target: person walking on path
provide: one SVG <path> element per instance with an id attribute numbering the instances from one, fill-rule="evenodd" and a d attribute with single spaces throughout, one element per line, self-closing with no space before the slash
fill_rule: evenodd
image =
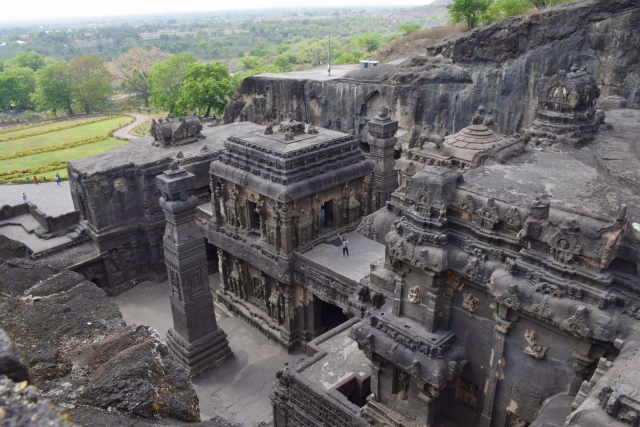
<path id="1" fill-rule="evenodd" d="M 59 173 L 56 173 L 55 178 L 55 180 L 57 184 L 57 186 L 60 186 L 60 178 Z"/>
<path id="2" fill-rule="evenodd" d="M 34 175 L 33 180 L 35 185 L 38 185 L 38 180 L 37 176 Z"/>
<path id="3" fill-rule="evenodd" d="M 22 198 L 24 203 L 25 202 L 27 201 L 27 197 L 26 193 L 22 193 Z"/>
<path id="4" fill-rule="evenodd" d="M 349 244 L 348 240 L 343 236 L 341 237 L 338 233 L 338 236 L 341 240 L 343 253 L 343 257 L 345 257 L 349 258 L 348 244 Z"/>

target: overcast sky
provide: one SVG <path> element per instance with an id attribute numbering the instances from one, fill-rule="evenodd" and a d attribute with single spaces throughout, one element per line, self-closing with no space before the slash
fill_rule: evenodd
<path id="1" fill-rule="evenodd" d="M 184 1 L 168 0 L 52 0 L 4 0 L 0 12 L 0 22 L 4 23 L 48 19 L 126 15 L 149 14 L 180 12 L 248 9 L 263 8 L 294 7 L 298 9 L 304 6 L 309 7 L 339 7 L 362 6 L 419 5 L 429 4 L 434 0 L 403 0 L 396 2 L 385 0 L 309 0 L 305 1 L 295 0 L 234 0 L 230 1 L 216 0 L 188 0 Z"/>

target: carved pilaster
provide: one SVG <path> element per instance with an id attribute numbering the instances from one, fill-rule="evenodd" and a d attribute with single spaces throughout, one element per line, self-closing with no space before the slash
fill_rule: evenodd
<path id="1" fill-rule="evenodd" d="M 222 204 L 222 189 L 219 181 L 211 181 L 211 188 L 212 192 L 211 196 L 212 214 L 212 221 L 218 226 L 222 223 L 223 219 L 221 206 Z"/>
<path id="2" fill-rule="evenodd" d="M 512 326 L 513 322 L 508 321 L 496 315 L 496 323 L 494 330 L 493 355 L 495 355 L 492 359 L 488 381 L 485 390 L 483 410 L 480 418 L 479 427 L 490 427 L 494 409 L 494 402 L 497 389 L 498 383 L 504 363 L 504 348 L 508 329 Z"/>
<path id="3" fill-rule="evenodd" d="M 293 213 L 290 208 L 288 204 L 283 204 L 280 211 L 281 225 L 280 230 L 281 240 L 280 244 L 281 254 L 286 258 L 292 257 L 293 245 L 293 227 L 292 223 L 293 217 Z"/>
<path id="4" fill-rule="evenodd" d="M 162 194 L 159 202 L 165 213 L 166 223 L 164 242 L 165 263 L 168 271 L 170 287 L 170 300 L 174 327 L 167 332 L 167 343 L 177 360 L 188 368 L 192 377 L 233 357 L 224 332 L 217 326 L 213 304 L 213 300 L 208 281 L 207 263 L 205 243 L 199 228 L 195 221 L 196 211 L 199 201 L 193 194 L 195 187 L 195 176 L 176 166 L 156 178 L 156 183 Z"/>

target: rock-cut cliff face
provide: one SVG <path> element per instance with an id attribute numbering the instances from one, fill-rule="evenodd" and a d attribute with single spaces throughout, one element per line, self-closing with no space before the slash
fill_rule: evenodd
<path id="1" fill-rule="evenodd" d="M 625 97 L 629 108 L 640 108 L 640 32 L 636 30 L 640 19 L 640 2 L 636 0 L 584 0 L 525 16 L 515 17 L 459 35 L 450 37 L 422 54 L 395 65 L 383 65 L 370 69 L 354 70 L 338 79 L 318 81 L 301 74 L 291 73 L 284 77 L 272 76 L 255 76 L 245 79 L 232 100 L 227 105 L 224 118 L 226 123 L 247 120 L 262 124 L 293 112 L 297 119 L 312 122 L 323 127 L 364 135 L 367 121 L 373 118 L 381 105 L 387 106 L 393 118 L 399 120 L 403 144 L 415 139 L 425 125 L 433 125 L 439 133 L 454 132 L 469 124 L 472 113 L 482 104 L 494 116 L 504 133 L 511 133 L 529 125 L 533 121 L 540 82 L 575 64 L 595 75 L 602 91 L 601 99 L 613 95 Z"/>

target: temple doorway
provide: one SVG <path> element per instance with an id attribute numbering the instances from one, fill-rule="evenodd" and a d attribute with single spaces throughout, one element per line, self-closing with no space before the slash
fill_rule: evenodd
<path id="1" fill-rule="evenodd" d="M 342 308 L 326 302 L 322 300 L 322 322 L 326 332 L 340 325 L 349 319 L 344 315 Z"/>
<path id="2" fill-rule="evenodd" d="M 321 206 L 321 218 L 322 230 L 323 234 L 327 232 L 334 227 L 334 200 L 330 200 L 322 203 Z"/>
<path id="3" fill-rule="evenodd" d="M 208 274 L 212 274 L 218 271 L 218 261 L 217 248 L 205 240 L 205 247 L 206 251 L 207 259 Z"/>

